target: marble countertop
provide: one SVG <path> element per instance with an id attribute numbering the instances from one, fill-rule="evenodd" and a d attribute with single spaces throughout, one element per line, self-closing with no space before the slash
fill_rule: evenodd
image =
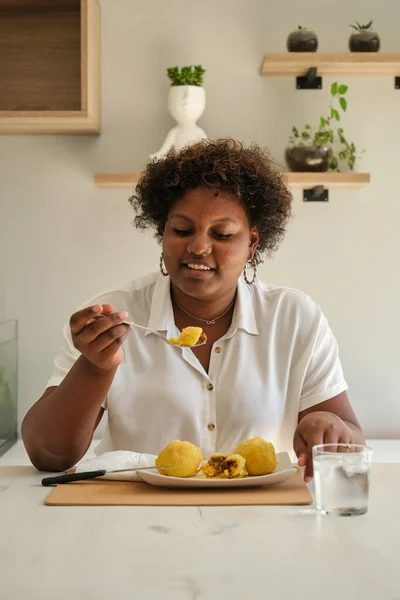
<path id="1" fill-rule="evenodd" d="M 314 507 L 126 507 L 45 507 L 43 502 L 49 490 L 40 485 L 41 475 L 30 464 L 20 441 L 0 459 L 0 598 L 6 600 L 181 600 L 269 598 L 274 600 L 290 598 L 313 600 L 361 599 L 400 600 L 400 578 L 399 559 L 400 521 L 397 514 L 400 501 L 400 440 L 369 440 L 375 455 L 372 471 L 369 513 L 358 517 L 325 517 L 316 515 Z"/>

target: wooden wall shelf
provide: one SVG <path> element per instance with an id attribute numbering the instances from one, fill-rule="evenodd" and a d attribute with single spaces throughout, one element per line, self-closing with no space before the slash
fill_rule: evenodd
<path id="1" fill-rule="evenodd" d="M 285 178 L 288 185 L 292 188 L 296 188 L 305 189 L 320 186 L 327 188 L 360 188 L 370 183 L 370 173 L 338 173 L 334 172 L 318 173 L 303 173 L 285 172 Z M 103 188 L 132 188 L 136 185 L 141 173 L 96 173 L 94 179 L 97 186 Z"/>
<path id="2" fill-rule="evenodd" d="M 0 134 L 36 134 L 40 133 L 57 134 L 96 134 L 100 132 L 100 6 L 98 0 L 0 0 L 0 28 L 1 50 L 0 73 Z"/>
<path id="3" fill-rule="evenodd" d="M 306 189 L 321 186 L 328 189 L 337 188 L 360 188 L 370 183 L 370 173 L 364 173 L 351 172 L 341 173 L 333 172 L 315 173 L 303 172 L 297 173 L 293 172 L 289 172 L 285 174 L 286 181 L 291 188 L 295 188 Z"/>
<path id="4" fill-rule="evenodd" d="M 339 75 L 388 76 L 400 76 L 400 53 L 327 53 L 287 53 L 265 53 L 263 59 L 260 71 L 262 76 L 305 76 L 311 67 L 316 67 L 319 76 Z"/>
<path id="5" fill-rule="evenodd" d="M 98 187 L 105 188 L 133 188 L 139 180 L 140 176 L 140 172 L 135 173 L 133 172 L 131 173 L 95 173 L 94 178 L 95 183 Z"/>

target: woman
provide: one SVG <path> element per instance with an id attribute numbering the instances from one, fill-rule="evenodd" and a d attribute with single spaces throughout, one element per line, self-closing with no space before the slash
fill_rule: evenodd
<path id="1" fill-rule="evenodd" d="M 274 443 L 278 451 L 295 449 L 300 465 L 306 465 L 305 480 L 312 478 L 311 447 L 322 442 L 365 443 L 360 427 L 349 402 L 335 339 L 321 310 L 309 297 L 295 290 L 258 283 L 255 271 L 264 254 L 270 255 L 281 242 L 291 211 L 291 196 L 270 157 L 256 145 L 246 148 L 232 140 L 201 141 L 148 165 L 130 201 L 136 212 L 135 225 L 142 229 L 153 227 L 162 246 L 160 272 L 94 298 L 72 316 L 64 330 L 64 342 L 43 397 L 28 411 L 22 426 L 22 436 L 30 458 L 37 469 L 58 471 L 71 467 L 83 456 L 106 409 L 108 418 L 106 433 L 97 452 L 124 449 L 156 454 L 172 439 L 188 440 L 201 447 L 205 456 L 215 451 L 228 452 L 244 439 L 257 434 Z M 176 336 L 183 327 L 201 325 L 209 340 L 206 345 L 193 349 L 174 348 L 163 343 L 159 337 L 121 323 L 128 318 L 171 337 Z"/>

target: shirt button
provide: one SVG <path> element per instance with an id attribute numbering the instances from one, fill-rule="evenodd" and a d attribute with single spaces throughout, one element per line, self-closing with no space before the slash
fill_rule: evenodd
<path id="1" fill-rule="evenodd" d="M 216 347 L 215 349 L 215 353 L 220 354 L 222 351 L 221 347 Z"/>
<path id="2" fill-rule="evenodd" d="M 215 424 L 211 423 L 209 423 L 208 426 L 208 430 L 210 431 L 214 431 L 215 429 Z"/>
<path id="3" fill-rule="evenodd" d="M 213 384 L 211 383 L 210 382 L 207 386 L 207 389 L 210 391 L 212 391 L 214 388 Z"/>

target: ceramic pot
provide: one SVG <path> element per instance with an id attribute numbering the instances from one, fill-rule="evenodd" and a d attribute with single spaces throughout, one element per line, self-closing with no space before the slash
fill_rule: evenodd
<path id="1" fill-rule="evenodd" d="M 188 145 L 207 137 L 205 133 L 195 122 L 201 117 L 205 109 L 206 103 L 205 89 L 201 86 L 188 85 L 170 86 L 168 97 L 168 109 L 172 117 L 176 120 L 176 124 L 168 133 L 160 149 L 148 157 L 152 160 L 159 159 L 166 155 L 172 148 L 178 151 Z"/>
<path id="2" fill-rule="evenodd" d="M 329 147 L 323 146 L 304 145 L 302 146 L 296 146 L 288 147 L 285 152 L 285 159 L 290 170 L 294 172 L 324 172 L 328 170 L 332 153 Z"/>
<path id="3" fill-rule="evenodd" d="M 378 52 L 380 48 L 380 39 L 376 31 L 372 30 L 368 31 L 353 32 L 349 39 L 349 48 L 351 52 Z"/>
<path id="4" fill-rule="evenodd" d="M 206 100 L 204 87 L 199 86 L 187 85 L 183 86 L 171 86 L 169 90 L 168 101 L 168 108 L 171 115 L 179 124 L 194 123 L 201 117 L 205 109 Z"/>
<path id="5" fill-rule="evenodd" d="M 300 27 L 291 33 L 290 34 L 287 39 L 287 50 L 290 52 L 316 52 L 318 45 L 318 40 L 315 32 L 305 28 Z"/>

